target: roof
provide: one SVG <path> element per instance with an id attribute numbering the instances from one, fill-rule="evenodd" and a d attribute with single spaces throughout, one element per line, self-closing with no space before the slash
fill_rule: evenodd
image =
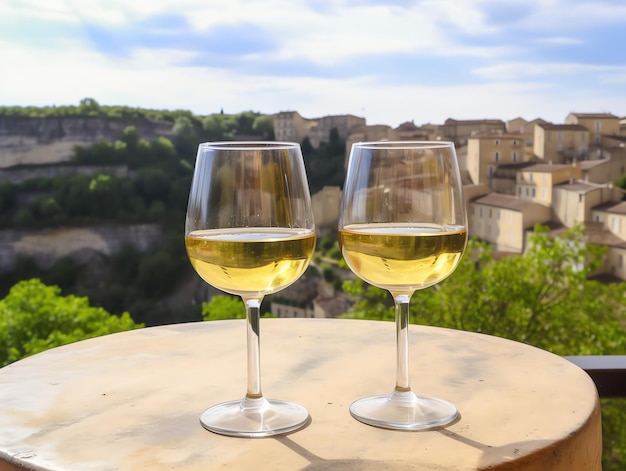
<path id="1" fill-rule="evenodd" d="M 520 211 L 526 208 L 537 206 L 541 206 L 540 204 L 532 201 L 519 198 L 515 196 L 494 192 L 476 199 L 471 202 L 505 209 Z"/>
<path id="2" fill-rule="evenodd" d="M 586 221 L 584 224 L 584 232 L 588 242 L 595 245 L 617 247 L 622 248 L 626 248 L 626 241 L 620 238 L 605 228 L 602 223 L 593 221 Z M 549 228 L 548 235 L 555 237 L 568 230 L 568 228 L 560 223 L 550 222 L 551 223 L 543 224 Z"/>
<path id="3" fill-rule="evenodd" d="M 626 248 L 626 241 L 622 239 L 604 227 L 602 223 L 590 221 L 584 222 L 584 231 L 588 242 L 595 245 L 604 245 L 613 247 Z"/>
<path id="4" fill-rule="evenodd" d="M 509 132 L 487 131 L 483 131 L 481 132 L 477 132 L 472 135 L 468 139 L 484 138 L 507 139 L 521 140 L 525 137 L 521 133 L 517 132 Z"/>
<path id="5" fill-rule="evenodd" d="M 547 123 L 539 123 L 536 125 L 546 130 L 565 131 L 588 131 L 587 128 L 579 124 L 555 124 L 545 122 Z"/>
<path id="6" fill-rule="evenodd" d="M 609 213 L 618 214 L 622 214 L 626 215 L 626 201 L 621 201 L 619 202 L 609 202 L 601 204 L 592 208 L 594 210 L 604 211 Z"/>
<path id="7" fill-rule="evenodd" d="M 536 163 L 529 161 L 523 161 L 521 162 L 510 162 L 506 163 L 498 164 L 498 168 L 496 171 L 500 169 L 506 170 L 508 169 L 512 169 L 517 170 L 531 166 L 536 165 Z"/>
<path id="8" fill-rule="evenodd" d="M 574 192 L 581 193 L 585 193 L 601 188 L 605 188 L 605 185 L 591 184 L 586 182 L 580 181 L 575 181 L 572 183 L 565 182 L 554 186 L 556 188 Z"/>
<path id="9" fill-rule="evenodd" d="M 575 116 L 579 118 L 600 119 L 619 119 L 619 118 L 611 113 L 570 113 L 570 115 Z"/>
<path id="10" fill-rule="evenodd" d="M 551 173 L 560 170 L 568 168 L 572 168 L 572 165 L 564 164 L 550 164 L 538 163 L 523 169 L 524 172 L 548 173 Z"/>
<path id="11" fill-rule="evenodd" d="M 351 302 L 343 296 L 334 296 L 336 297 L 324 298 L 319 298 L 319 297 L 314 300 L 314 304 L 325 313 L 323 314 L 328 318 L 335 318 L 340 315 L 345 314 L 349 310 L 353 303 Z"/>
<path id="12" fill-rule="evenodd" d="M 598 166 L 609 163 L 611 161 L 608 159 L 598 159 L 594 160 L 590 160 L 580 161 L 578 162 L 582 171 L 587 170 L 595 167 Z"/>
<path id="13" fill-rule="evenodd" d="M 505 125 L 504 121 L 497 119 L 485 119 L 463 120 L 458 120 L 451 118 L 445 120 L 444 124 L 494 124 Z"/>
<path id="14" fill-rule="evenodd" d="M 406 121 L 398 126 L 396 129 L 398 131 L 411 131 L 420 129 L 414 123 L 410 121 Z"/>

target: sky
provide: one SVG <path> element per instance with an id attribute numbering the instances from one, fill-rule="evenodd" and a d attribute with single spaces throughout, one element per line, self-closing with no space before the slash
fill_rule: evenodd
<path id="1" fill-rule="evenodd" d="M 447 119 L 544 119 L 560 125 L 570 113 L 610 113 L 626 118 L 626 0 L 4 0 L 0 0 L 0 106 L 78 105 L 82 98 L 92 98 L 102 105 L 120 105 L 156 109 L 185 109 L 199 115 L 251 111 L 267 114 L 296 110 L 305 118 L 349 114 L 366 118 L 367 124 L 441 124 Z"/>

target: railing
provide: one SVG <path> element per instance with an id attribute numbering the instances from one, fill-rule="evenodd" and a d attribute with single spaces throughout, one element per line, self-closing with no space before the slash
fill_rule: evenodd
<path id="1" fill-rule="evenodd" d="M 600 398 L 621 397 L 626 399 L 626 356 L 610 355 L 605 356 L 566 356 L 564 358 L 575 364 L 587 372 L 596 385 Z"/>

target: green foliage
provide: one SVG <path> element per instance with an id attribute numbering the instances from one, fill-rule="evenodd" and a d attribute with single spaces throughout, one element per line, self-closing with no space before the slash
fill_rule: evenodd
<path id="1" fill-rule="evenodd" d="M 624 471 L 626 462 L 626 398 L 601 399 L 602 422 L 603 452 L 602 466 L 603 471 Z"/>
<path id="2" fill-rule="evenodd" d="M 246 316 L 244 303 L 239 297 L 228 295 L 214 295 L 208 303 L 203 303 L 202 310 L 202 316 L 205 321 L 213 320 L 236 319 L 244 319 Z"/>
<path id="3" fill-rule="evenodd" d="M 111 315 L 103 309 L 91 306 L 87 298 L 72 295 L 62 296 L 58 287 L 44 285 L 38 278 L 17 283 L 5 298 L 0 301 L 0 365 L 5 365 L 43 350 L 88 338 L 143 327 L 134 323 L 127 312 L 119 316 Z"/>
<path id="4" fill-rule="evenodd" d="M 214 114 L 203 118 L 203 132 L 205 137 L 210 141 L 231 140 L 237 132 L 237 118 L 231 115 L 218 114 Z"/>
<path id="5" fill-rule="evenodd" d="M 270 116 L 257 116 L 254 120 L 252 127 L 253 132 L 258 135 L 267 140 L 273 140 L 275 139 L 273 118 Z"/>
<path id="6" fill-rule="evenodd" d="M 625 190 L 623 194 L 623 195 L 622 199 L 626 199 L 626 174 L 624 174 L 614 183 L 614 187 L 616 188 L 620 188 L 621 190 Z"/>
<path id="7" fill-rule="evenodd" d="M 345 142 L 340 139 L 337 129 L 333 128 L 330 133 L 329 142 L 322 142 L 318 148 L 314 150 L 307 137 L 302 143 L 302 150 L 311 193 L 316 193 L 325 186 L 337 186 L 342 187 L 345 176 Z"/>
<path id="8" fill-rule="evenodd" d="M 111 106 L 99 104 L 94 98 L 85 98 L 80 101 L 78 106 L 74 105 L 57 105 L 41 107 L 29 106 L 24 107 L 18 106 L 0 106 L 0 116 L 15 117 L 48 118 L 76 117 L 85 116 L 94 116 L 114 118 L 142 118 L 154 121 L 166 121 L 173 122 L 177 116 L 189 114 L 187 111 L 175 110 L 159 110 L 147 109 L 116 105 Z"/>

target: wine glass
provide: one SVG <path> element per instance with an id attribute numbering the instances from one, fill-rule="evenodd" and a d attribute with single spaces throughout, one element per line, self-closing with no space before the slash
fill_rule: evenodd
<path id="1" fill-rule="evenodd" d="M 244 398 L 215 405 L 202 412 L 199 422 L 208 430 L 228 436 L 261 437 L 290 432 L 304 426 L 309 420 L 308 411 L 300 405 L 276 399 L 266 399 L 262 394 L 260 376 L 260 305 L 264 296 L 282 290 L 296 281 L 307 268 L 315 249 L 315 229 L 308 185 L 299 144 L 283 142 L 209 142 L 199 146 L 190 193 L 185 226 L 185 241 L 188 256 L 195 270 L 209 284 L 223 291 L 240 296 L 245 304 L 247 333 L 247 391 Z"/>
<path id="2" fill-rule="evenodd" d="M 455 406 L 442 399 L 417 395 L 411 390 L 409 382 L 409 356 L 408 331 L 410 298 L 415 291 L 429 287 L 441 281 L 452 273 L 463 255 L 467 241 L 467 223 L 457 159 L 453 142 L 393 142 L 379 141 L 353 144 L 343 191 L 339 220 L 339 242 L 343 256 L 351 270 L 367 283 L 388 290 L 394 298 L 397 346 L 396 384 L 392 393 L 362 398 L 351 404 L 350 411 L 354 418 L 369 425 L 398 430 L 419 430 L 446 425 L 456 420 L 458 412 Z"/>

